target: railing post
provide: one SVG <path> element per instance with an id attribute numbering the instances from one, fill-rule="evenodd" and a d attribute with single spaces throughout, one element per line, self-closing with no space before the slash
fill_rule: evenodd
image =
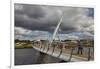
<path id="1" fill-rule="evenodd" d="M 40 49 L 41 51 L 42 48 L 42 43 Z"/>
<path id="2" fill-rule="evenodd" d="M 88 50 L 88 61 L 89 61 L 91 57 L 90 54 L 90 47 Z"/>
<path id="3" fill-rule="evenodd" d="M 49 51 L 49 45 L 48 45 L 46 53 Z"/>
<path id="4" fill-rule="evenodd" d="M 45 43 L 44 45 L 43 52 L 45 49 Z"/>
<path id="5" fill-rule="evenodd" d="M 55 44 L 53 47 L 52 55 L 53 55 L 55 48 Z"/>
<path id="6" fill-rule="evenodd" d="M 60 53 L 58 56 L 59 58 L 62 53 L 62 47 Z"/>
<path id="7" fill-rule="evenodd" d="M 71 61 L 72 56 L 73 52 L 73 48 L 71 48 L 71 51 L 70 56 L 68 61 Z"/>

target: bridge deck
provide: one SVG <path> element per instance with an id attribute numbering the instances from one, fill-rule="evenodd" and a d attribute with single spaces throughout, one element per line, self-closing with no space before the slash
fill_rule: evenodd
<path id="1" fill-rule="evenodd" d="M 82 56 L 81 54 L 77 54 L 77 49 L 74 48 L 74 49 L 72 50 L 72 48 L 68 48 L 68 49 L 61 49 L 56 47 L 54 48 L 55 47 L 49 46 L 49 49 L 48 46 L 44 46 L 43 44 L 42 46 L 36 45 L 36 46 L 33 46 L 34 49 L 36 49 L 36 50 L 40 51 L 49 55 L 54 56 L 54 57 L 57 57 L 63 60 L 65 60 L 65 61 L 88 61 L 88 58 L 89 57 L 87 53 L 88 53 L 88 48 L 84 49 L 85 51 L 83 52 Z M 90 52 L 90 60 L 94 60 L 94 55 L 93 55 L 93 51 Z M 91 49 L 92 50 L 92 49 Z M 73 52 L 72 52 L 73 51 Z"/>

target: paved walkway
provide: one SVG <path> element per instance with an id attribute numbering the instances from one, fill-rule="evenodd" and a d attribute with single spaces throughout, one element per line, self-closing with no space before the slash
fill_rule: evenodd
<path id="1" fill-rule="evenodd" d="M 39 46 L 41 45 L 36 45 L 32 47 L 37 50 L 52 56 L 57 57 L 63 60 L 68 61 L 88 61 L 88 52 L 89 48 L 87 47 L 86 46 L 83 50 L 83 54 L 81 55 L 77 54 L 77 48 L 74 48 L 73 53 L 71 48 L 67 49 L 62 49 L 62 50 L 59 48 L 55 47 L 55 48 L 51 46 L 49 46 L 49 50 L 47 45 L 44 46 L 44 45 Z M 94 56 L 93 53 L 94 55 L 93 48 L 90 48 L 90 56 L 91 56 L 90 60 L 94 60 Z M 72 51 L 72 56 L 71 54 Z"/>

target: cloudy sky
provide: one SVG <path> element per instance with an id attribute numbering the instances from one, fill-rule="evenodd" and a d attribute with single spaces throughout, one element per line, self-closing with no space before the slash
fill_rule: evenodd
<path id="1" fill-rule="evenodd" d="M 63 15 L 63 17 L 61 25 L 59 29 L 59 30 L 58 34 L 59 38 L 63 40 L 64 39 L 92 39 L 94 36 L 94 9 L 92 8 L 73 7 L 69 7 L 65 6 L 66 7 L 60 6 L 54 6 L 38 5 L 21 4 L 16 3 L 14 6 L 14 10 L 15 16 L 14 14 L 15 20 L 15 39 L 29 40 L 46 39 L 51 39 L 52 37 L 52 35 L 62 15 Z"/>

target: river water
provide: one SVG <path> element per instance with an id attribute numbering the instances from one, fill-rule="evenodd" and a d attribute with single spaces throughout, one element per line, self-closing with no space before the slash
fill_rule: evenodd
<path id="1" fill-rule="evenodd" d="M 27 49 L 15 49 L 15 57 L 14 55 L 15 59 L 15 65 L 23 65 L 36 64 L 44 64 L 51 63 L 55 63 L 66 62 L 58 58 L 45 54 L 38 51 L 33 48 L 29 48 Z M 86 50 L 84 47 L 84 53 L 87 53 L 88 51 L 87 47 Z M 93 53 L 92 47 L 91 50 Z M 74 52 L 77 51 L 76 49 Z"/>
<path id="2" fill-rule="evenodd" d="M 49 56 L 51 55 L 42 54 L 38 51 L 32 48 L 28 48 L 30 49 L 15 49 L 15 65 L 23 65 L 36 64 L 43 64 L 50 63 L 54 63 L 65 62 L 60 59 L 55 57 Z"/>

